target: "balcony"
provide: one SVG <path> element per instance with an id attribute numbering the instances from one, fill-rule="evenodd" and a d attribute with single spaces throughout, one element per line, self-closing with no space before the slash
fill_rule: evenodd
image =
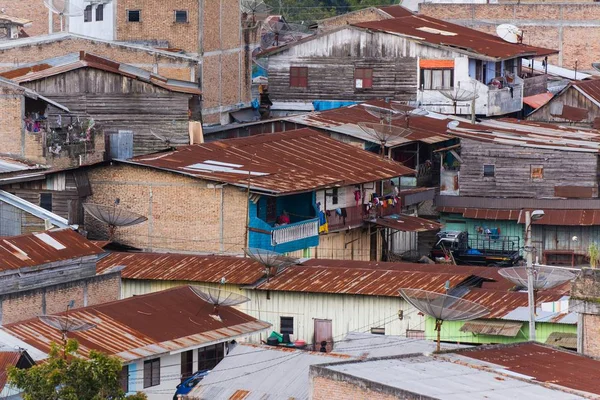
<path id="1" fill-rule="evenodd" d="M 280 226 L 272 228 L 271 237 L 271 246 L 275 247 L 293 242 L 305 240 L 319 235 L 319 219 L 317 218 L 307 220 L 303 221 Z"/>
<path id="2" fill-rule="evenodd" d="M 340 208 L 341 214 L 333 210 L 332 210 L 327 218 L 329 232 L 341 231 L 362 226 L 364 222 L 365 214 L 364 216 L 363 206 L 352 206 L 341 209 Z"/>
<path id="3" fill-rule="evenodd" d="M 317 217 L 284 225 L 275 226 L 271 226 L 267 223 L 259 219 L 255 219 L 251 220 L 249 231 L 249 247 L 264 249 L 284 253 L 291 252 L 308 248 L 318 246 L 319 242 L 319 221 Z"/>
<path id="4" fill-rule="evenodd" d="M 517 84 L 510 87 L 504 87 L 500 89 L 496 88 L 493 86 L 488 86 L 488 106 L 486 116 L 492 116 L 503 115 L 521 111 L 523 104 L 523 91 L 524 87 L 522 83 L 521 84 Z"/>

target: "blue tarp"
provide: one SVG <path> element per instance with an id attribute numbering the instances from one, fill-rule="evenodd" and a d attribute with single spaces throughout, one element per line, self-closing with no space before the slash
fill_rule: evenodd
<path id="1" fill-rule="evenodd" d="M 313 101 L 313 106 L 315 111 L 322 111 L 329 110 L 352 105 L 357 104 L 357 102 L 349 101 Z"/>

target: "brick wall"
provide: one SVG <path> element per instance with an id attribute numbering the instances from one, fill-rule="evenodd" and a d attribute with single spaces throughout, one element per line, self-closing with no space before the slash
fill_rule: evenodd
<path id="1" fill-rule="evenodd" d="M 6 14 L 11 16 L 28 19 L 32 21 L 32 25 L 24 29 L 28 35 L 33 36 L 43 35 L 49 33 L 49 14 L 48 10 L 44 5 L 42 0 L 0 0 L 0 9 L 4 9 Z M 57 17 L 53 14 L 53 20 L 56 20 L 54 30 L 55 32 L 60 30 L 60 23 Z"/>
<path id="2" fill-rule="evenodd" d="M 23 109 L 24 105 L 24 97 L 12 90 L 0 87 L 0 153 L 18 155 L 22 155 L 22 142 L 21 140 L 24 129 L 23 124 L 24 113 Z"/>
<path id="3" fill-rule="evenodd" d="M 338 27 L 356 23 L 382 20 L 387 18 L 382 13 L 370 8 L 365 9 L 346 14 L 341 15 L 323 20 L 319 24 L 319 32 L 325 32 L 334 29 Z"/>
<path id="4" fill-rule="evenodd" d="M 420 3 L 419 13 L 463 25 L 495 35 L 495 27 L 502 23 L 509 23 L 517 25 L 524 30 L 524 42 L 532 45 L 556 49 L 560 51 L 559 55 L 549 57 L 550 63 L 572 69 L 578 59 L 578 69 L 583 70 L 592 70 L 591 63 L 600 60 L 600 42 L 594 39 L 600 38 L 600 4 L 589 1 L 585 2 L 580 1 L 576 2 L 557 1 L 558 4 L 539 3 L 507 4 L 444 4 Z"/>
<path id="5" fill-rule="evenodd" d="M 168 172 L 121 164 L 110 166 L 101 166 L 90 169 L 89 174 L 93 195 L 86 201 L 93 203 L 112 205 L 117 197 L 121 200 L 119 206 L 148 217 L 148 221 L 138 225 L 117 229 L 115 240 L 121 243 L 149 250 L 162 250 L 240 253 L 244 245 L 244 228 L 246 220 L 246 194 L 242 189 L 231 186 L 225 186 L 223 196 L 223 228 L 221 236 L 221 190 L 208 187 L 208 182 Z M 93 238 L 107 238 L 106 227 L 86 215 L 85 227 Z"/>
<path id="6" fill-rule="evenodd" d="M 21 64 L 64 55 L 72 53 L 79 53 L 81 50 L 119 62 L 130 64 L 152 72 L 158 64 L 158 72 L 166 77 L 176 79 L 191 80 L 192 76 L 197 77 L 199 72 L 199 62 L 173 57 L 167 55 L 150 53 L 144 50 L 139 50 L 92 40 L 73 38 L 66 38 L 45 43 L 41 45 L 28 45 L 16 47 L 10 49 L 0 50 L 0 71 L 16 67 Z"/>
<path id="7" fill-rule="evenodd" d="M 379 392 L 348 382 L 335 380 L 325 377 L 314 376 L 311 383 L 312 393 L 311 399 L 316 400 L 397 400 L 398 396 Z M 402 399 L 416 399 L 420 397 L 403 396 Z"/>
<path id="8" fill-rule="evenodd" d="M 43 288 L 4 295 L 0 297 L 0 325 L 17 322 L 36 317 L 40 315 L 56 313 L 65 311 L 66 307 L 71 300 L 75 300 L 75 308 L 100 304 L 120 299 L 120 273 L 113 273 L 93 277 L 82 280 L 50 286 Z"/>

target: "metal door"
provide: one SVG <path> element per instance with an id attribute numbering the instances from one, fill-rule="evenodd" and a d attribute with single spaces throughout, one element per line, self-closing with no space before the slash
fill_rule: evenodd
<path id="1" fill-rule="evenodd" d="M 327 352 L 331 352 L 333 348 L 332 322 L 332 320 L 324 319 L 314 319 L 314 340 L 313 342 L 315 351 L 319 351 L 321 347 L 321 342 L 326 341 L 327 343 L 326 348 Z"/>

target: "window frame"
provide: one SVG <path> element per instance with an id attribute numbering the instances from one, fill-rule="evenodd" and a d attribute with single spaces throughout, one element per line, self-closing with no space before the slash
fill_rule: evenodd
<path id="1" fill-rule="evenodd" d="M 280 333 L 283 334 L 288 334 L 293 335 L 294 333 L 294 317 L 284 316 L 280 316 Z M 286 321 L 285 325 L 287 326 L 284 329 L 284 321 Z M 286 325 L 291 325 L 291 328 L 290 326 Z"/>
<path id="2" fill-rule="evenodd" d="M 298 66 L 290 66 L 289 75 L 289 86 L 292 88 L 308 88 L 308 67 Z"/>
<path id="3" fill-rule="evenodd" d="M 181 377 L 181 382 L 189 378 L 194 374 L 193 367 L 193 350 L 189 350 L 181 353 L 181 371 L 180 369 L 181 374 L 180 379 Z"/>
<path id="4" fill-rule="evenodd" d="M 197 349 L 198 359 L 198 371 L 207 369 L 212 370 L 225 356 L 229 352 L 225 342 L 221 342 L 213 345 L 203 347 Z M 214 350 L 214 358 L 207 358 L 208 352 Z"/>
<path id="5" fill-rule="evenodd" d="M 120 380 L 120 386 L 124 393 L 128 393 L 129 391 L 129 365 L 124 365 L 121 370 L 119 378 Z"/>
<path id="6" fill-rule="evenodd" d="M 449 88 L 454 88 L 454 72 L 455 68 L 420 68 L 420 86 L 422 91 L 427 90 L 439 90 L 433 87 L 429 88 L 425 88 L 425 73 L 428 72 L 433 74 L 433 71 L 442 71 L 442 87 Z M 449 80 L 450 80 L 449 85 L 446 85 L 444 79 L 444 71 L 450 71 L 450 75 Z M 430 81 L 433 82 L 433 80 L 431 77 Z"/>
<path id="7" fill-rule="evenodd" d="M 84 23 L 93 22 L 93 6 L 90 4 L 85 7 L 83 15 L 84 19 Z"/>
<path id="8" fill-rule="evenodd" d="M 104 4 L 99 4 L 96 6 L 95 13 L 95 22 L 104 21 Z"/>
<path id="9" fill-rule="evenodd" d="M 266 201 L 266 206 L 265 219 L 267 223 L 276 222 L 277 220 L 277 198 L 272 196 L 267 196 Z"/>
<path id="10" fill-rule="evenodd" d="M 160 358 L 156 358 L 149 360 L 145 360 L 143 366 L 143 376 L 144 374 L 143 383 L 143 389 L 160 385 Z M 146 375 L 149 370 L 149 376 Z M 146 365 L 149 365 L 148 369 L 147 369 Z"/>
<path id="11" fill-rule="evenodd" d="M 495 164 L 483 164 L 483 170 L 482 168 L 483 177 L 486 178 L 495 178 Z M 489 171 L 486 175 L 486 167 L 492 167 L 492 171 L 490 176 Z"/>
<path id="12" fill-rule="evenodd" d="M 127 11 L 126 9 L 126 21 L 130 23 L 141 23 L 142 20 L 141 15 L 141 10 L 139 9 L 131 9 L 133 10 L 128 9 Z M 137 21 L 135 21 L 131 20 L 131 13 L 137 13 L 138 17 Z"/>
<path id="13" fill-rule="evenodd" d="M 50 212 L 52 212 L 53 206 L 53 197 L 52 193 L 40 193 L 39 204 L 39 206 Z M 48 205 L 49 203 L 49 208 L 44 205 Z"/>
<path id="14" fill-rule="evenodd" d="M 332 189 L 332 195 L 331 193 L 332 201 L 332 205 L 337 205 L 339 202 L 339 188 L 336 187 Z"/>
<path id="15" fill-rule="evenodd" d="M 540 181 L 544 179 L 544 166 L 541 164 L 531 164 L 530 167 L 530 176 L 532 181 Z M 536 176 L 539 174 L 534 174 L 534 170 L 539 170 L 540 174 L 539 175 L 541 176 Z"/>
<path id="16" fill-rule="evenodd" d="M 368 89 L 373 89 L 373 68 L 361 67 L 355 67 L 354 72 L 354 88 L 359 90 Z M 357 84 L 360 79 L 361 81 L 361 85 L 360 88 Z"/>
<path id="17" fill-rule="evenodd" d="M 189 23 L 189 15 L 188 10 L 174 10 L 174 23 L 180 24 L 178 23 L 185 24 Z M 178 20 L 178 13 L 185 13 L 185 21 L 182 21 Z"/>

